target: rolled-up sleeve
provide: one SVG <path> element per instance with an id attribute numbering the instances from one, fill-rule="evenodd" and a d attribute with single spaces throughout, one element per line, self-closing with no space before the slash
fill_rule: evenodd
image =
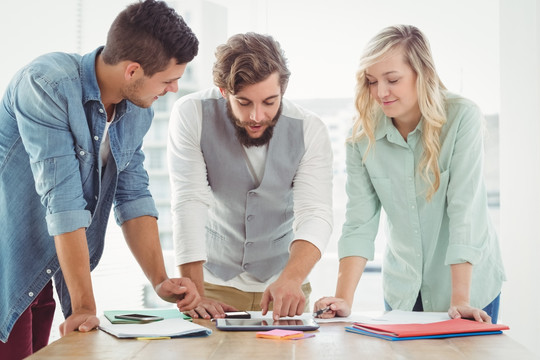
<path id="1" fill-rule="evenodd" d="M 338 247 L 339 258 L 351 256 L 361 256 L 369 260 L 373 260 L 375 249 L 375 239 L 378 231 L 381 207 L 379 199 L 372 184 L 368 173 L 362 161 L 362 155 L 355 143 L 348 143 L 346 146 L 346 158 L 347 174 L 346 191 L 348 198 L 346 210 L 346 217 Z"/>
<path id="2" fill-rule="evenodd" d="M 149 216 L 158 217 L 158 212 L 155 206 L 153 198 L 149 197 L 145 197 L 129 201 L 116 206 L 114 209 L 115 219 L 118 224 L 121 225 L 126 221 L 137 217 L 144 216 Z"/>
<path id="3" fill-rule="evenodd" d="M 200 147 L 201 129 L 201 114 L 200 101 L 189 98 L 177 101 L 174 106 L 170 117 L 168 144 L 167 149 L 171 188 L 171 197 L 173 232 L 176 265 L 178 265 L 207 259 L 205 237 L 206 239 L 206 225 L 208 217 L 208 210 L 213 202 L 213 196 L 207 178 L 206 164 Z"/>
<path id="4" fill-rule="evenodd" d="M 22 75 L 12 98 L 15 114 L 24 146 L 28 154 L 37 192 L 46 210 L 46 218 L 49 234 L 53 236 L 72 231 L 90 225 L 91 213 L 85 210 L 86 204 L 83 194 L 79 162 L 76 155 L 73 137 L 70 131 L 68 116 L 66 112 L 68 105 L 68 100 L 52 87 L 45 77 L 32 74 L 32 68 L 28 68 Z"/>
<path id="5" fill-rule="evenodd" d="M 333 173 L 332 169 L 333 155 L 328 132 L 323 122 L 313 114 L 308 114 L 304 124 L 304 141 L 306 145 L 306 151 L 300 163 L 294 179 L 294 201 L 295 223 L 294 227 L 295 239 L 302 239 L 310 242 L 318 248 L 321 253 L 325 250 L 333 229 L 332 194 L 332 183 Z"/>
<path id="6" fill-rule="evenodd" d="M 460 108 L 460 112 L 455 116 L 461 119 L 457 124 L 455 139 L 450 168 L 450 178 L 448 186 L 447 195 L 450 236 L 445 262 L 447 264 L 454 264 L 468 262 L 474 265 L 482 258 L 482 254 L 489 242 L 490 237 L 488 224 L 489 218 L 486 197 L 486 192 L 483 180 L 483 115 L 477 106 L 471 104 Z"/>
<path id="7" fill-rule="evenodd" d="M 117 186 L 115 196 L 115 220 L 120 226 L 126 221 L 136 217 L 147 215 L 158 218 L 158 213 L 149 189 L 149 176 L 143 165 L 145 157 L 142 148 L 142 144 L 139 145 L 129 161 L 127 167 L 119 172 Z"/>

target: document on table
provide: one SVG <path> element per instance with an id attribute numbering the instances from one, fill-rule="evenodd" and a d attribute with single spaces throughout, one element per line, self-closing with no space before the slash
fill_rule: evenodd
<path id="1" fill-rule="evenodd" d="M 273 319 L 273 313 L 272 311 L 268 311 L 266 315 L 262 316 L 262 311 L 248 311 L 248 312 L 251 316 L 252 320 L 253 318 L 260 319 Z M 285 320 L 292 319 L 312 319 L 312 313 L 304 313 L 304 314 L 292 317 L 282 317 L 279 319 Z"/>
<path id="2" fill-rule="evenodd" d="M 119 319 L 114 316 L 118 315 L 122 315 L 135 313 L 156 316 L 162 317 L 166 319 L 169 318 L 182 318 L 191 321 L 191 317 L 181 312 L 176 308 L 172 308 L 170 309 L 152 309 L 130 310 L 108 310 L 104 311 L 104 315 L 111 323 L 116 324 L 131 324 L 140 323 L 141 321 L 137 320 L 133 320 Z"/>
<path id="3" fill-rule="evenodd" d="M 447 312 L 418 312 L 397 310 L 393 310 L 385 313 L 378 312 L 372 313 L 353 313 L 347 317 L 336 317 L 329 319 L 314 318 L 319 323 L 344 322 L 351 322 L 367 324 L 423 324 L 449 320 L 450 318 Z"/>
<path id="4" fill-rule="evenodd" d="M 119 338 L 142 338 L 147 339 L 203 336 L 211 335 L 212 331 L 207 328 L 192 322 L 179 318 L 171 318 L 149 323 L 137 324 L 113 324 L 104 317 L 100 319 L 101 324 L 99 329 Z"/>

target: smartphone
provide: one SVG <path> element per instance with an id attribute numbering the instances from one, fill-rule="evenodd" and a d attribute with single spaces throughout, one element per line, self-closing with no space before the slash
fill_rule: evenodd
<path id="1" fill-rule="evenodd" d="M 251 317 L 250 313 L 249 313 L 245 311 L 239 311 L 237 312 L 225 312 L 225 318 L 232 319 L 250 319 Z"/>
<path id="2" fill-rule="evenodd" d="M 115 315 L 115 318 L 119 319 L 130 320 L 145 322 L 158 321 L 163 320 L 163 317 L 150 315 L 134 313 L 130 314 Z"/>

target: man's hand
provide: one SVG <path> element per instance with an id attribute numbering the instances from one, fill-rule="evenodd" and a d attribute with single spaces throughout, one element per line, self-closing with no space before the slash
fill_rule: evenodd
<path id="1" fill-rule="evenodd" d="M 155 286 L 155 292 L 164 300 L 170 302 L 175 302 L 180 311 L 188 311 L 194 309 L 200 301 L 201 299 L 194 283 L 188 278 L 174 278 L 170 279 L 167 279 Z"/>
<path id="2" fill-rule="evenodd" d="M 295 281 L 280 278 L 268 286 L 262 296 L 261 304 L 262 314 L 265 315 L 269 308 L 269 303 L 273 301 L 273 319 L 276 320 L 283 316 L 294 316 L 303 314 L 306 301 L 305 296 L 299 284 Z"/>
<path id="3" fill-rule="evenodd" d="M 88 332 L 96 328 L 100 323 L 98 319 L 95 314 L 89 313 L 72 313 L 59 327 L 60 335 L 64 336 L 70 332 L 77 330 L 81 332 Z"/>
<path id="4" fill-rule="evenodd" d="M 219 301 L 210 298 L 202 297 L 200 301 L 196 307 L 192 310 L 185 313 L 195 319 L 200 318 L 204 319 L 219 318 L 225 318 L 225 312 L 232 311 L 239 311 L 235 307 L 231 306 Z"/>

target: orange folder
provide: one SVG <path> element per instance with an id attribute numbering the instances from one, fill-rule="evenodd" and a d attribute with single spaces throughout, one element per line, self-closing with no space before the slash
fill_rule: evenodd
<path id="1" fill-rule="evenodd" d="M 399 340 L 429 338 L 436 338 L 479 335 L 498 334 L 505 330 L 509 329 L 508 325 L 482 323 L 471 320 L 463 319 L 453 319 L 439 322 L 423 324 L 402 324 L 376 325 L 370 324 L 354 323 L 352 327 L 346 327 L 347 331 L 381 338 L 389 340 Z"/>

